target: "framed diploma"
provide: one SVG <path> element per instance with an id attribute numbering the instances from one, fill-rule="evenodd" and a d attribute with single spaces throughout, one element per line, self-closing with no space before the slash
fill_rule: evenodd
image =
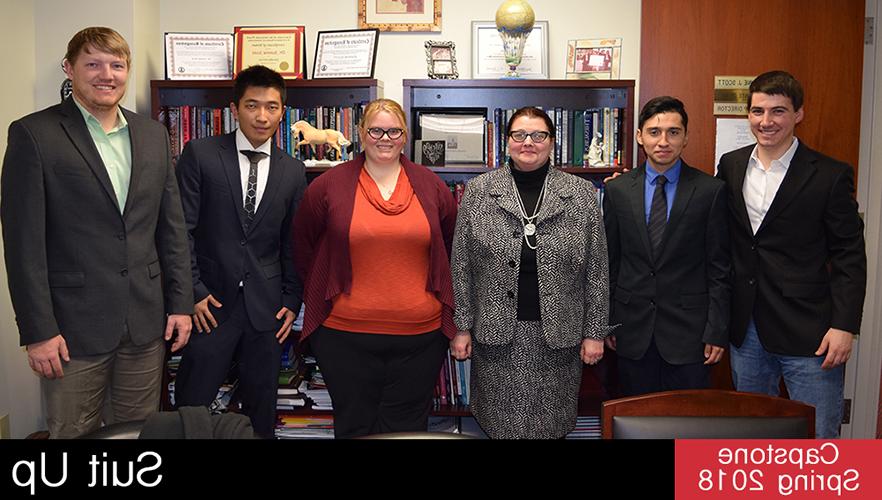
<path id="1" fill-rule="evenodd" d="M 234 57 L 234 72 L 237 73 L 246 68 L 255 65 L 262 65 L 279 72 L 285 79 L 300 79 L 305 78 L 306 55 L 305 50 L 305 26 L 265 26 L 261 27 L 234 27 L 235 46 Z"/>
<path id="2" fill-rule="evenodd" d="M 422 141 L 421 148 L 428 142 L 439 141 L 444 141 L 445 161 L 448 164 L 462 163 L 469 164 L 480 164 L 485 163 L 485 116 L 464 111 L 460 113 L 420 113 L 418 117 L 418 133 Z M 424 151 L 420 149 L 420 155 Z"/>
<path id="3" fill-rule="evenodd" d="M 417 32 L 441 32 L 441 0 L 358 0 L 358 20 L 360 28 L 376 28 L 383 32 L 394 31 Z"/>
<path id="4" fill-rule="evenodd" d="M 167 32 L 164 36 L 166 71 L 166 79 L 170 80 L 193 79 L 232 79 L 233 59 L 233 36 L 227 33 L 173 33 Z"/>
<path id="5" fill-rule="evenodd" d="M 472 79 L 493 79 L 503 77 L 508 70 L 504 56 L 504 49 L 502 40 L 493 21 L 472 21 Z M 534 27 L 526 41 L 521 62 L 516 69 L 522 79 L 549 79 L 548 60 L 548 21 L 535 21 Z"/>
<path id="6" fill-rule="evenodd" d="M 314 60 L 312 79 L 345 78 L 373 78 L 379 35 L 379 29 L 361 30 L 323 31 L 318 33 Z"/>

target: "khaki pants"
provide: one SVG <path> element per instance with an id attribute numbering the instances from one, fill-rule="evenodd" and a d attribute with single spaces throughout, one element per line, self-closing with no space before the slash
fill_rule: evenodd
<path id="1" fill-rule="evenodd" d="M 109 394 L 109 406 L 113 422 L 125 422 L 145 419 L 159 409 L 163 367 L 165 355 L 165 341 L 161 338 L 142 346 L 134 345 L 127 333 L 114 351 L 100 355 L 72 357 L 69 363 L 63 363 L 64 377 L 52 380 L 41 379 L 41 389 L 46 401 L 47 421 L 51 438 L 77 438 L 99 429 L 102 422 L 102 409 Z"/>

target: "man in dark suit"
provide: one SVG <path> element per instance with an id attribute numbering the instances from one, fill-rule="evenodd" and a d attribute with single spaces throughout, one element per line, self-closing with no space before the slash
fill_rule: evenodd
<path id="1" fill-rule="evenodd" d="M 728 342 L 727 330 L 730 288 L 726 200 L 723 182 L 685 164 L 679 157 L 688 140 L 687 131 L 688 117 L 681 101 L 670 96 L 653 98 L 641 110 L 636 138 L 647 155 L 647 163 L 608 182 L 604 199 L 604 213 L 609 259 L 611 294 L 611 325 L 621 324 L 607 340 L 607 346 L 617 351 L 621 389 L 626 396 L 666 390 L 705 388 L 709 386 L 709 366 L 718 362 Z"/>
<path id="2" fill-rule="evenodd" d="M 191 327 L 192 293 L 186 232 L 165 127 L 118 106 L 125 92 L 131 55 L 127 43 L 116 31 L 108 28 L 86 28 L 72 37 L 62 66 L 73 86 L 72 98 L 11 123 L 2 174 L 2 226 L 9 285 L 22 345 L 26 345 L 31 368 L 41 377 L 50 434 L 56 438 L 76 437 L 98 429 L 108 388 L 114 421 L 141 420 L 158 409 L 165 349 L 163 334 L 168 341 L 177 330 L 173 352 L 187 343 Z"/>
<path id="3" fill-rule="evenodd" d="M 816 436 L 826 438 L 838 437 L 843 405 L 844 364 L 850 356 L 854 334 L 859 334 L 866 283 L 866 260 L 862 221 L 858 215 L 852 167 L 811 150 L 794 137 L 795 127 L 803 118 L 803 90 L 798 80 L 784 71 L 771 71 L 758 76 L 749 87 L 748 116 L 757 144 L 726 153 L 720 160 L 718 175 L 727 185 L 734 276 L 731 327 L 731 355 L 733 379 L 737 390 L 777 395 L 782 374 L 790 397 L 816 407 Z"/>
<path id="4" fill-rule="evenodd" d="M 176 380 L 176 406 L 211 405 L 235 358 L 239 361 L 239 387 L 244 411 L 251 419 L 256 433 L 265 437 L 274 436 L 277 384 L 280 365 L 281 347 L 301 306 L 302 286 L 294 271 L 290 235 L 291 222 L 306 186 L 304 164 L 272 145 L 272 139 L 282 119 L 286 92 L 284 80 L 279 74 L 263 66 L 252 66 L 237 75 L 231 109 L 239 124 L 238 130 L 230 134 L 193 141 L 187 144 L 177 165 L 177 170 L 191 247 L 195 305 L 194 322 L 199 335 L 194 335 L 184 354 Z"/>

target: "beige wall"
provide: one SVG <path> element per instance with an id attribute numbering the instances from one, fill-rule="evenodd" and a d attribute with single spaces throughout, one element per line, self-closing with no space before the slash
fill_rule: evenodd
<path id="1" fill-rule="evenodd" d="M 12 121 L 34 110 L 34 100 L 36 83 L 34 42 L 35 35 L 34 11 L 30 0 L 0 0 L 0 60 L 11 74 L 7 74 L 2 80 L 0 115 L 0 150 L 5 152 L 7 141 L 6 131 Z M 0 261 L 0 416 L 9 414 L 10 418 L 10 430 L 13 437 L 23 437 L 37 429 L 43 428 L 39 394 L 39 382 L 28 367 L 26 356 L 19 344 L 19 338 L 6 284 L 6 267 Z"/>
<path id="2" fill-rule="evenodd" d="M 357 10 L 355 0 L 324 0 L 317 2 L 282 0 L 260 0 L 261 9 L 243 8 L 240 0 L 185 1 L 161 0 L 160 15 L 160 31 L 232 32 L 234 26 L 286 24 L 307 26 L 307 71 L 311 74 L 317 32 L 326 30 L 353 29 L 357 27 Z M 565 48 L 568 39 L 603 37 L 620 37 L 624 39 L 621 78 L 636 79 L 639 71 L 640 19 L 641 2 L 636 0 L 597 1 L 549 0 L 533 0 L 531 4 L 536 14 L 536 20 L 549 20 L 549 69 L 551 78 L 563 78 L 565 69 Z M 457 68 L 461 78 L 471 78 L 471 20 L 492 21 L 502 0 L 443 0 L 441 33 L 385 33 L 380 36 L 375 76 L 385 83 L 385 96 L 401 102 L 402 94 L 401 79 L 427 78 L 424 44 L 426 40 L 454 41 L 456 45 Z M 156 37 L 161 42 L 161 32 Z"/>

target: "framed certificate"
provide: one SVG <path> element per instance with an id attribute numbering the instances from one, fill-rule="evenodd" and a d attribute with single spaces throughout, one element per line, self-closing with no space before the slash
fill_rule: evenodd
<path id="1" fill-rule="evenodd" d="M 622 38 L 612 38 L 610 39 L 595 39 L 569 40 L 567 46 L 567 58 L 566 79 L 618 79 L 620 74 L 620 66 L 622 42 Z"/>
<path id="2" fill-rule="evenodd" d="M 305 26 L 265 26 L 263 27 L 234 27 L 234 33 L 235 43 L 234 72 L 237 73 L 246 68 L 255 65 L 262 65 L 279 72 L 285 79 L 300 79 L 305 78 L 306 55 L 305 50 Z"/>
<path id="3" fill-rule="evenodd" d="M 322 31 L 318 33 L 314 61 L 312 79 L 345 78 L 373 78 L 379 35 L 379 29 L 361 30 Z"/>
<path id="4" fill-rule="evenodd" d="M 441 0 L 358 0 L 358 20 L 360 28 L 376 28 L 382 31 L 429 32 L 441 32 Z"/>
<path id="5" fill-rule="evenodd" d="M 508 70 L 504 56 L 504 49 L 502 40 L 493 21 L 472 21 L 472 79 L 493 79 L 503 77 Z M 532 30 L 526 41 L 521 62 L 516 69 L 522 79 L 549 79 L 548 60 L 548 21 L 536 21 Z"/>
<path id="6" fill-rule="evenodd" d="M 167 32 L 164 36 L 166 71 L 166 79 L 170 80 L 193 79 L 231 79 L 233 74 L 233 35 L 226 33 L 173 33 Z"/>

